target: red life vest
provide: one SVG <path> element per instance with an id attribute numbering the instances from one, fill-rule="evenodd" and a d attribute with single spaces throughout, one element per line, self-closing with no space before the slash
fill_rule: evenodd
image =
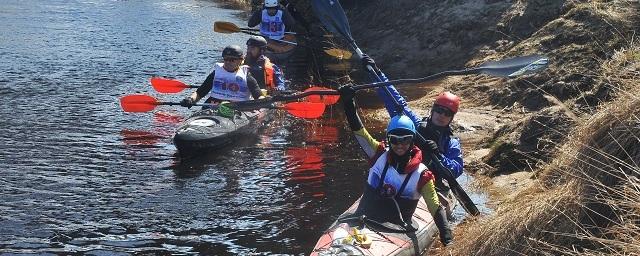
<path id="1" fill-rule="evenodd" d="M 274 77 L 274 70 L 273 65 L 268 58 L 265 57 L 264 64 L 264 73 L 265 85 L 268 90 L 275 90 Z"/>

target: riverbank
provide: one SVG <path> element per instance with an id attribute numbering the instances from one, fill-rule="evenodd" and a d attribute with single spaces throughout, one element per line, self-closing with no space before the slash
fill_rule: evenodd
<path id="1" fill-rule="evenodd" d="M 512 80 L 496 79 L 483 76 L 470 76 L 446 80 L 437 88 L 409 103 L 415 109 L 421 109 L 424 117 L 436 92 L 447 89 L 463 97 L 461 112 L 456 116 L 457 130 L 465 148 L 466 172 L 475 173 L 476 185 L 490 193 L 494 213 L 467 221 L 456 228 L 456 243 L 450 249 L 435 248 L 430 253 L 446 255 L 482 255 L 597 254 L 601 253 L 626 254 L 638 253 L 637 201 L 633 199 L 638 193 L 638 169 L 640 141 L 632 134 L 637 132 L 637 97 L 640 72 L 640 55 L 634 34 L 638 32 L 638 3 L 629 1 L 597 2 L 542 1 L 490 2 L 459 1 L 454 4 L 447 2 L 404 1 L 400 4 L 383 2 L 356 5 L 349 13 L 369 13 L 368 17 L 397 17 L 393 19 L 381 18 L 365 23 L 361 15 L 350 16 L 355 37 L 363 49 L 375 58 L 379 66 L 393 78 L 418 77 L 444 70 L 477 65 L 486 61 L 539 52 L 550 57 L 551 66 L 540 74 Z M 387 116 L 383 110 L 377 116 Z"/>

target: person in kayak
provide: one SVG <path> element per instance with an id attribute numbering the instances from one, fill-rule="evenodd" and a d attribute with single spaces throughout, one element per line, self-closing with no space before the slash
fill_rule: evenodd
<path id="1" fill-rule="evenodd" d="M 435 167 L 435 163 L 431 162 L 432 157 L 424 157 L 425 164 L 435 171 L 436 183 L 436 189 L 440 196 L 442 203 L 450 210 L 449 204 L 454 203 L 447 200 L 445 195 L 449 194 L 450 187 L 442 180 L 447 177 L 457 178 L 463 174 L 463 156 L 459 139 L 454 137 L 450 125 L 459 109 L 460 102 L 460 98 L 450 92 L 442 92 L 435 99 L 428 117 L 421 118 L 410 109 L 405 99 L 400 94 L 393 85 L 390 84 L 384 87 L 378 87 L 376 90 L 377 94 L 384 102 L 385 107 L 391 117 L 401 113 L 409 117 L 413 121 L 417 128 L 418 134 L 415 141 L 417 145 L 423 152 L 425 156 L 433 155 L 451 172 L 439 172 L 440 169 Z M 362 59 L 362 63 L 364 67 L 371 66 L 376 74 L 370 74 L 373 81 L 388 81 L 387 77 L 381 71 L 376 65 L 374 61 L 371 57 L 364 55 Z M 447 214 L 451 216 L 451 211 Z"/>
<path id="2" fill-rule="evenodd" d="M 407 116 L 401 114 L 393 117 L 387 126 L 386 135 L 386 141 L 388 145 L 373 138 L 364 127 L 357 113 L 354 100 L 355 90 L 350 86 L 343 86 L 339 90 L 348 123 L 355 136 L 357 141 L 370 160 L 370 166 L 366 187 L 356 213 L 367 216 L 367 218 L 382 222 L 392 222 L 399 223 L 401 219 L 409 223 L 416 209 L 419 199 L 423 197 L 438 229 L 441 242 L 447 246 L 452 240 L 452 233 L 448 223 L 445 210 L 440 204 L 435 189 L 434 176 L 423 162 L 423 151 L 413 143 L 416 133 L 416 129 L 413 121 Z"/>
<path id="3" fill-rule="evenodd" d="M 254 27 L 260 24 L 260 34 L 268 38 L 278 40 L 282 40 L 286 32 L 292 30 L 295 25 L 295 21 L 287 9 L 279 5 L 278 0 L 265 0 L 264 3 L 263 8 L 253 13 L 248 22 L 248 27 Z"/>
<path id="4" fill-rule="evenodd" d="M 252 36 L 246 41 L 247 49 L 247 55 L 245 59 L 245 64 L 249 66 L 249 70 L 251 74 L 258 82 L 260 88 L 268 90 L 269 94 L 272 94 L 276 91 L 284 91 L 285 89 L 284 77 L 281 69 L 276 65 L 271 62 L 269 58 L 264 55 L 267 45 L 267 40 L 260 36 Z"/>
<path id="5" fill-rule="evenodd" d="M 224 101 L 243 101 L 252 99 L 257 99 L 262 97 L 258 82 L 252 76 L 247 65 L 242 65 L 244 58 L 244 54 L 240 46 L 234 45 L 229 45 L 222 50 L 223 63 L 215 63 L 214 69 L 207 77 L 200 87 L 194 92 L 180 102 L 181 106 L 190 108 L 202 98 L 209 94 L 209 98 L 204 102 L 209 103 L 220 103 Z"/>

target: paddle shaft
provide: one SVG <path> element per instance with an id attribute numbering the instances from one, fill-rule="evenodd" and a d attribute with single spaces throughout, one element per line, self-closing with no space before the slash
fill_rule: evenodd
<path id="1" fill-rule="evenodd" d="M 467 212 L 474 216 L 480 215 L 480 212 L 467 193 L 463 190 L 461 186 L 448 168 L 443 165 L 440 161 L 435 155 L 436 154 L 431 154 L 431 159 L 434 164 L 440 171 L 441 176 L 448 182 L 451 191 L 460 203 L 465 210 Z"/>
<path id="2" fill-rule="evenodd" d="M 425 82 L 453 75 L 461 75 L 477 73 L 479 68 L 468 69 L 455 71 L 446 71 L 422 78 L 412 79 L 402 79 L 392 80 L 385 82 L 377 82 L 366 84 L 356 85 L 352 86 L 354 90 L 368 89 L 387 85 L 390 83 L 399 83 L 403 84 Z M 311 90 L 303 92 L 289 95 L 275 96 L 270 98 L 260 99 L 249 101 L 230 103 L 239 106 L 245 106 L 254 105 L 259 106 L 279 101 L 285 102 L 300 99 L 312 95 L 341 95 L 337 90 Z"/>
<path id="3" fill-rule="evenodd" d="M 253 32 L 259 32 L 259 29 L 247 28 L 238 28 L 242 31 Z M 298 33 L 294 32 L 287 31 L 283 33 L 287 34 L 298 35 L 296 34 Z"/>
<path id="4" fill-rule="evenodd" d="M 269 38 L 267 37 L 268 40 L 272 40 L 284 43 L 295 45 L 297 46 L 298 44 L 295 42 L 288 41 L 284 40 L 278 39 Z M 245 33 L 250 35 L 261 36 L 262 36 L 261 34 L 253 32 L 241 30 L 240 32 Z"/>

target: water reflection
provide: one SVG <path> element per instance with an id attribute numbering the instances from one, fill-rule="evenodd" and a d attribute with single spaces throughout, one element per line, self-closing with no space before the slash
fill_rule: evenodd
<path id="1" fill-rule="evenodd" d="M 266 255 L 308 253 L 323 230 L 360 194 L 367 165 L 339 116 L 312 122 L 289 117 L 283 112 L 254 136 L 245 136 L 234 145 L 195 159 L 186 160 L 178 158 L 171 140 L 177 126 L 192 111 L 184 108 L 164 106 L 153 113 L 130 114 L 122 112 L 116 102 L 119 96 L 136 92 L 152 93 L 147 80 L 152 76 L 171 76 L 194 85 L 206 77 L 214 59 L 224 45 L 246 41 L 247 36 L 239 33 L 226 35 L 214 34 L 211 30 L 211 20 L 224 20 L 242 24 L 233 11 L 218 9 L 212 1 L 161 0 L 155 1 L 27 1 L 9 0 L 2 3 L 0 53 L 4 60 L 0 64 L 0 93 L 2 97 L 0 112 L 0 195 L 0 254 L 94 254 L 105 255 L 132 254 L 159 255 L 176 254 L 238 255 L 253 253 Z M 184 95 L 162 95 L 162 101 L 179 101 Z"/>

